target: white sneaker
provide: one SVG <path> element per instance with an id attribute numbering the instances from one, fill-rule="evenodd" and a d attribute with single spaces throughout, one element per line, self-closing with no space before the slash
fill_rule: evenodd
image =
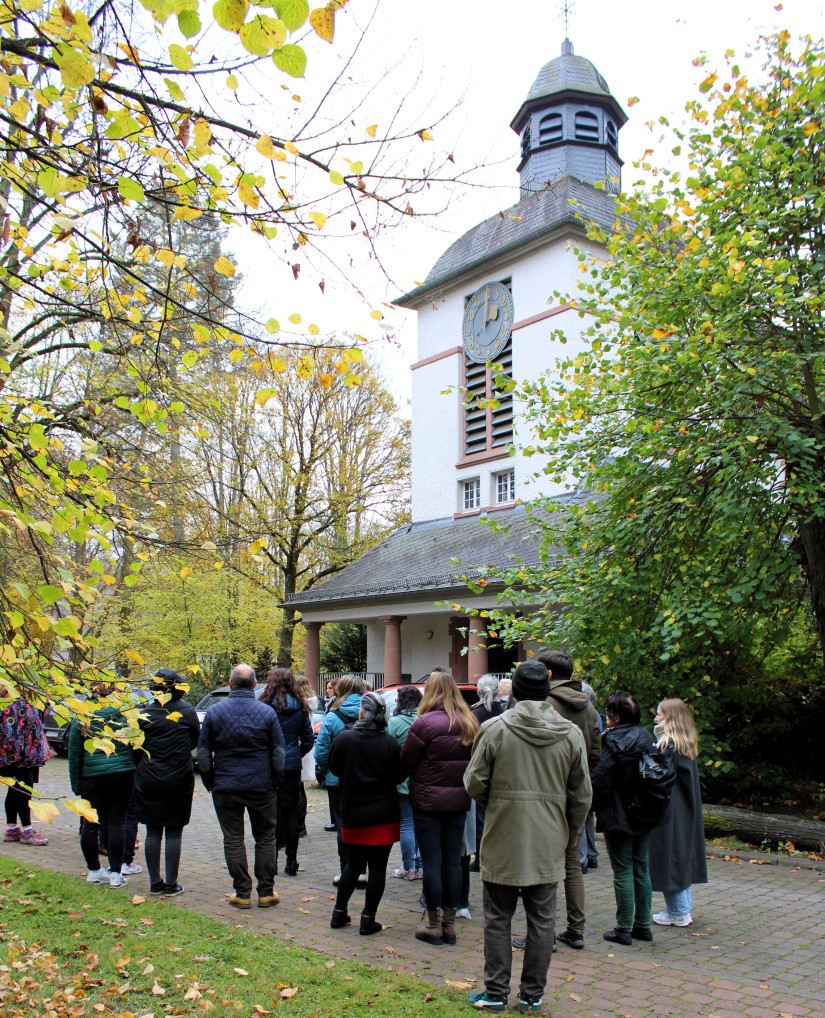
<path id="1" fill-rule="evenodd" d="M 692 916 L 688 914 L 681 916 L 673 916 L 666 911 L 652 915 L 652 921 L 658 925 L 680 927 L 685 927 L 692 924 Z"/>
<path id="2" fill-rule="evenodd" d="M 459 908 L 456 912 L 456 918 L 465 919 L 472 919 L 472 917 L 469 908 Z"/>
<path id="3" fill-rule="evenodd" d="M 134 864 L 123 863 L 121 869 L 121 875 L 129 875 L 138 874 L 143 872 L 143 868 L 140 864 L 132 863 Z"/>
<path id="4" fill-rule="evenodd" d="M 121 874 L 123 873 L 110 873 L 109 886 L 115 888 L 124 886 L 128 884 L 128 879 Z"/>
<path id="5" fill-rule="evenodd" d="M 90 883 L 109 883 L 110 877 L 109 869 L 101 868 L 97 870 L 89 870 L 87 874 L 86 881 Z"/>

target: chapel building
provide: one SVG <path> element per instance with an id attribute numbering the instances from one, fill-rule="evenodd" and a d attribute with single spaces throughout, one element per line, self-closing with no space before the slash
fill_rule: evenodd
<path id="1" fill-rule="evenodd" d="M 578 497 L 560 485 L 553 491 L 542 474 L 541 456 L 528 454 L 532 436 L 512 396 L 495 388 L 499 370 L 519 381 L 536 378 L 579 343 L 583 320 L 569 305 L 553 305 L 553 292 L 574 293 L 581 274 L 575 248 L 601 253 L 585 234 L 590 220 L 610 230 L 615 220 L 614 197 L 620 186 L 619 130 L 628 119 L 597 69 L 565 40 L 560 55 L 543 66 L 510 125 L 520 138 L 520 199 L 515 205 L 473 227 L 443 252 L 422 284 L 395 302 L 418 313 L 418 351 L 412 370 L 412 521 L 325 583 L 289 597 L 289 605 L 300 610 L 306 633 L 305 674 L 314 683 L 319 673 L 319 632 L 324 623 L 351 622 L 367 626 L 369 670 L 378 686 L 423 677 L 437 664 L 449 667 L 457 681 L 473 681 L 486 671 L 506 673 L 527 654 L 527 646 L 506 649 L 488 631 L 485 616 L 469 618 L 456 609 L 457 604 L 481 611 L 495 607 L 502 584 L 486 579 L 485 568 L 537 562 L 537 536 L 522 503 L 542 493 L 567 502 Z M 467 577 L 483 580 L 479 593 L 468 591 Z M 559 331 L 567 340 L 563 349 L 553 335 Z"/>

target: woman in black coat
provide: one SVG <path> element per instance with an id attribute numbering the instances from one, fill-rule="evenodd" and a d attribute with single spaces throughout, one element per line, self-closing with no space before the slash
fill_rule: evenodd
<path id="1" fill-rule="evenodd" d="M 660 748 L 669 750 L 676 769 L 676 781 L 672 788 L 666 822 L 651 832 L 649 851 L 651 882 L 654 890 L 664 892 L 666 909 L 651 916 L 655 924 L 684 927 L 692 923 L 692 884 L 707 883 L 706 852 L 700 787 L 697 763 L 698 747 L 698 734 L 690 712 L 681 698 L 663 700 L 658 706 L 654 731 Z"/>
<path id="2" fill-rule="evenodd" d="M 352 729 L 340 731 L 332 742 L 329 755 L 329 770 L 339 778 L 341 831 L 347 859 L 338 886 L 337 897 L 330 924 L 333 929 L 348 925 L 351 921 L 347 908 L 360 874 L 368 870 L 364 909 L 361 916 L 359 933 L 364 936 L 379 932 L 384 928 L 374 919 L 385 888 L 387 863 L 393 844 L 400 840 L 400 810 L 396 785 L 407 775 L 400 762 L 400 745 L 387 731 L 386 705 L 380 694 L 368 693 L 362 697 L 358 720 Z"/>
<path id="3" fill-rule="evenodd" d="M 156 698 L 142 711 L 138 722 L 144 737 L 142 749 L 136 750 L 136 765 L 133 804 L 137 819 L 146 825 L 145 856 L 150 882 L 150 894 L 173 896 L 183 892 L 184 888 L 178 881 L 183 828 L 189 823 L 194 789 L 194 767 L 192 753 L 198 742 L 200 726 L 195 708 L 183 699 L 187 688 L 184 677 L 172 669 L 158 669 L 152 688 Z M 161 878 L 160 869 L 161 845 L 165 838 L 165 880 Z"/>
<path id="4" fill-rule="evenodd" d="M 260 702 L 270 704 L 278 715 L 285 742 L 285 761 L 283 782 L 277 797 L 277 850 L 284 846 L 286 852 L 285 875 L 294 877 L 298 875 L 297 851 L 303 817 L 301 813 L 301 784 L 302 757 L 313 747 L 313 737 L 310 708 L 291 670 L 283 668 L 275 668 L 269 671 L 265 688 L 260 698 Z"/>

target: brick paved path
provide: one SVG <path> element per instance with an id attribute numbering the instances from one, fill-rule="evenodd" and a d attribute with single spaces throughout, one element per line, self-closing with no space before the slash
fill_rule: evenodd
<path id="1" fill-rule="evenodd" d="M 561 944 L 551 966 L 543 1011 L 567 1018 L 781 1018 L 825 1018 L 825 866 L 762 865 L 710 858 L 708 885 L 694 889 L 694 924 L 687 929 L 655 928 L 655 942 L 624 948 L 606 944 L 600 934 L 615 923 L 610 867 L 602 847 L 599 869 L 587 874 L 588 914 L 585 951 L 572 951 Z M 328 925 L 334 895 L 330 880 L 337 871 L 336 837 L 321 830 L 328 817 L 324 792 L 310 792 L 309 836 L 301 841 L 299 878 L 279 877 L 276 886 L 282 898 L 277 909 L 239 912 L 226 905 L 225 896 L 232 889 L 224 867 L 220 834 L 208 793 L 197 783 L 192 823 L 185 830 L 181 876 L 188 893 L 168 902 L 168 907 L 184 907 L 221 921 L 276 935 L 299 946 L 442 982 L 478 983 L 482 967 L 482 920 L 479 879 L 475 876 L 471 896 L 472 921 L 458 921 L 458 945 L 436 948 L 415 941 L 413 932 L 420 919 L 420 883 L 390 879 L 378 918 L 392 928 L 367 941 L 358 935 L 357 925 L 335 932 Z M 44 850 L 0 843 L 0 852 L 7 857 L 23 857 L 63 873 L 85 874 L 78 842 L 76 818 L 64 812 L 47 831 L 52 842 Z M 66 762 L 55 758 L 41 772 L 40 792 L 48 797 L 68 794 Z M 131 877 L 129 891 L 148 891 L 146 873 Z M 513 986 L 516 990 L 520 952 L 515 952 Z M 362 900 L 357 891 L 351 906 L 355 916 Z M 390 867 L 401 864 L 397 846 Z M 513 932 L 525 932 L 517 916 Z M 653 896 L 656 909 L 662 905 L 660 896 Z"/>

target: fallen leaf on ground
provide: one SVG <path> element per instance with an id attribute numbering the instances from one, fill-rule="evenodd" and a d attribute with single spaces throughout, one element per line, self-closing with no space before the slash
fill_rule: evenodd
<path id="1" fill-rule="evenodd" d="M 298 908 L 297 911 L 302 914 L 307 915 L 308 915 L 312 914 L 310 910 L 307 910 L 302 908 Z"/>
<path id="2" fill-rule="evenodd" d="M 344 975 L 342 978 L 346 981 L 353 981 L 353 977 L 348 975 Z"/>
<path id="3" fill-rule="evenodd" d="M 249 974 L 244 968 L 236 967 L 232 969 L 235 973 L 241 976 L 246 976 Z"/>
<path id="4" fill-rule="evenodd" d="M 253 1005 L 253 1011 L 257 1014 L 267 1015 L 272 1013 L 271 1011 L 264 1009 L 261 1005 L 255 1004 L 257 1005 Z"/>
<path id="5" fill-rule="evenodd" d="M 181 952 L 182 948 L 172 945 L 168 945 L 167 947 L 167 951 L 171 953 L 176 953 Z"/>
<path id="6" fill-rule="evenodd" d="M 154 966 L 151 963 L 147 964 L 142 973 L 144 975 L 151 974 L 154 970 Z"/>
<path id="7" fill-rule="evenodd" d="M 573 974 L 568 974 L 565 979 L 566 982 L 569 982 L 574 981 L 575 977 Z"/>
<path id="8" fill-rule="evenodd" d="M 155 921 L 152 917 L 142 917 L 140 920 L 141 925 L 148 926 L 154 925 Z"/>
<path id="9" fill-rule="evenodd" d="M 155 979 L 151 992 L 154 995 L 164 995 L 166 991 Z"/>
<path id="10" fill-rule="evenodd" d="M 288 999 L 294 997 L 298 992 L 298 988 L 285 987 L 287 988 L 282 989 L 280 993 L 281 998 Z"/>
<path id="11" fill-rule="evenodd" d="M 571 993 L 572 994 L 569 994 L 570 999 L 571 999 L 577 1002 L 580 1002 L 582 998 L 579 996 L 575 994 Z"/>
<path id="12" fill-rule="evenodd" d="M 299 899 L 304 903 L 310 902 L 316 900 L 317 900 L 318 896 L 308 896 L 310 897 L 306 897 Z"/>
<path id="13" fill-rule="evenodd" d="M 330 960 L 325 963 L 325 967 L 329 969 L 333 969 L 335 966 L 335 962 L 334 960 Z"/>
<path id="14" fill-rule="evenodd" d="M 213 960 L 212 956 L 206 955 L 193 956 L 192 960 L 193 962 L 200 963 L 209 961 Z"/>
<path id="15" fill-rule="evenodd" d="M 136 894 L 130 900 L 131 904 L 135 905 L 139 905 L 144 903 L 148 900 L 145 896 Z"/>
<path id="16" fill-rule="evenodd" d="M 458 989 L 467 989 L 472 988 L 473 982 L 449 980 L 451 979 L 444 979 L 445 984 L 451 987 Z"/>

